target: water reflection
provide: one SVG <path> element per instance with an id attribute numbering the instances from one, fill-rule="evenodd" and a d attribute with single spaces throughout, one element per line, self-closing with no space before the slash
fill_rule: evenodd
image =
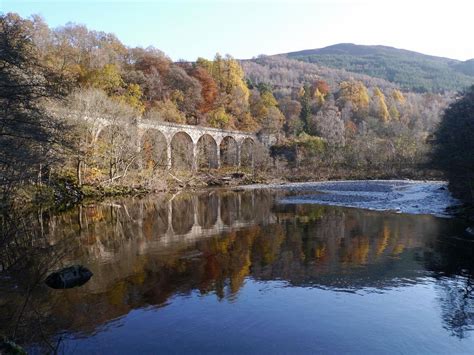
<path id="1" fill-rule="evenodd" d="M 173 196 L 160 195 L 139 199 L 126 199 L 80 207 L 70 212 L 48 217 L 43 220 L 49 250 L 62 249 L 64 256 L 61 261 L 65 266 L 74 263 L 85 265 L 94 273 L 94 277 L 80 289 L 57 291 L 39 288 L 33 296 L 37 313 L 41 315 L 43 332 L 57 336 L 64 332 L 88 336 L 97 332 L 110 321 L 143 307 L 166 307 L 176 295 L 190 295 L 197 290 L 201 296 L 215 295 L 216 299 L 239 302 L 239 293 L 246 280 L 267 281 L 283 280 L 287 286 L 314 287 L 326 290 L 353 292 L 387 292 L 400 287 L 426 282 L 427 277 L 435 281 L 443 326 L 453 335 L 463 339 L 474 324 L 472 284 L 473 258 L 473 244 L 449 237 L 457 233 L 457 222 L 428 216 L 415 216 L 314 205 L 276 205 L 274 193 L 262 191 L 215 191 L 184 193 Z M 3 320 L 0 332 L 9 333 L 7 319 L 14 319 L 13 311 L 22 305 L 22 287 L 11 290 L 0 290 L 0 313 Z M 25 329 L 25 339 L 41 342 L 32 330 Z"/>

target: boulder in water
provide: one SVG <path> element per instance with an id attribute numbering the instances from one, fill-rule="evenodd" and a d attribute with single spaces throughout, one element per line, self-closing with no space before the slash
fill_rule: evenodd
<path id="1" fill-rule="evenodd" d="M 93 275 L 91 271 L 85 267 L 80 265 L 74 265 L 52 273 L 46 278 L 45 283 L 50 287 L 56 289 L 64 289 L 76 287 L 81 286 L 88 282 Z"/>

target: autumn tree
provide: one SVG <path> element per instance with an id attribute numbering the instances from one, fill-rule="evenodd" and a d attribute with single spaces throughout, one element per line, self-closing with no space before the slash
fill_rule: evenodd
<path id="1" fill-rule="evenodd" d="M 162 121 L 182 124 L 186 124 L 186 118 L 183 112 L 180 111 L 177 106 L 173 101 L 169 99 L 164 100 L 155 102 L 154 106 L 152 107 L 145 113 L 144 118 L 158 121 Z"/>
<path id="2" fill-rule="evenodd" d="M 207 70 L 199 66 L 195 66 L 191 71 L 191 75 L 199 81 L 201 85 L 201 95 L 202 99 L 201 103 L 198 108 L 201 114 L 205 114 L 212 110 L 216 101 L 218 94 L 217 86 L 214 80 Z"/>
<path id="3" fill-rule="evenodd" d="M 244 128 L 256 126 L 255 122 L 252 122 L 253 118 L 249 114 L 249 99 L 250 93 L 245 80 L 243 69 L 235 59 L 228 55 L 225 58 L 216 53 L 214 60 L 210 61 L 199 57 L 197 61 L 197 66 L 206 70 L 212 77 L 217 87 L 219 93 L 215 103 L 215 112 L 220 112 L 219 107 L 224 109 L 229 120 L 227 124 L 229 127 Z"/>
<path id="4" fill-rule="evenodd" d="M 396 89 L 395 88 L 392 92 L 392 96 L 395 101 L 399 104 L 403 104 L 407 101 L 406 100 L 403 94 L 400 90 Z"/>
<path id="5" fill-rule="evenodd" d="M 167 98 L 174 102 L 180 111 L 184 113 L 188 120 L 187 123 L 196 124 L 197 116 L 197 110 L 201 103 L 201 85 L 198 80 L 188 75 L 185 70 L 177 66 L 172 66 L 169 70 L 165 78 L 165 83 L 168 94 Z"/>
<path id="6" fill-rule="evenodd" d="M 228 128 L 231 123 L 231 117 L 228 115 L 223 107 L 219 107 L 209 113 L 208 122 L 211 127 L 224 129 L 222 128 Z"/>
<path id="7" fill-rule="evenodd" d="M 171 66 L 171 61 L 160 51 L 153 48 L 142 49 L 140 48 L 134 48 L 129 51 L 130 56 L 129 61 L 131 63 L 123 75 L 124 81 L 131 83 L 139 84 L 143 94 L 143 100 L 146 108 L 151 108 L 156 102 L 166 98 L 167 89 L 165 83 L 165 78 Z"/>
<path id="8" fill-rule="evenodd" d="M 312 84 L 311 89 L 311 95 L 316 102 L 316 103 L 320 108 L 325 102 L 327 97 L 330 92 L 330 88 L 328 84 L 328 83 L 323 80 L 317 80 Z"/>
<path id="9" fill-rule="evenodd" d="M 311 134 L 319 136 L 325 139 L 330 145 L 337 146 L 343 146 L 345 143 L 345 127 L 344 123 L 340 117 L 340 113 L 337 107 L 331 102 L 327 102 L 316 115 L 311 117 L 310 126 L 309 126 Z"/>
<path id="10" fill-rule="evenodd" d="M 264 131 L 274 133 L 279 132 L 284 123 L 285 119 L 278 107 L 278 102 L 268 88 L 261 87 L 261 91 L 253 90 L 251 98 L 251 112 Z"/>
<path id="11" fill-rule="evenodd" d="M 340 83 L 339 90 L 337 94 L 337 100 L 336 102 L 341 109 L 346 103 L 351 103 L 353 111 L 359 119 L 365 118 L 367 114 L 369 106 L 369 95 L 368 91 L 366 87 L 362 82 L 358 81 L 345 81 Z"/>
<path id="12" fill-rule="evenodd" d="M 303 128 L 302 122 L 300 118 L 301 108 L 301 104 L 297 101 L 291 99 L 287 97 L 283 97 L 279 102 L 279 106 L 281 111 L 285 117 L 284 129 L 287 135 L 296 135 L 302 132 Z"/>
<path id="13" fill-rule="evenodd" d="M 372 103 L 372 112 L 375 117 L 376 117 L 381 121 L 385 123 L 389 121 L 390 117 L 389 111 L 387 107 L 387 105 L 385 101 L 385 96 L 381 90 L 377 87 L 374 90 L 373 94 Z"/>

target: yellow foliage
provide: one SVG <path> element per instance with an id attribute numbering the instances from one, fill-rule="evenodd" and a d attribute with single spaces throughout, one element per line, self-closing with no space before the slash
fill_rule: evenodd
<path id="1" fill-rule="evenodd" d="M 340 84 L 339 97 L 341 99 L 345 102 L 351 102 L 353 105 L 356 111 L 367 110 L 369 105 L 369 97 L 368 90 L 362 82 L 356 81 L 345 81 Z"/>
<path id="2" fill-rule="evenodd" d="M 249 104 L 250 92 L 247 86 L 243 69 L 237 60 L 228 55 L 224 57 L 216 53 L 215 59 L 211 61 L 199 57 L 197 61 L 197 66 L 207 71 L 215 83 L 218 92 L 217 105 L 221 104 L 221 108 L 216 108 L 213 104 L 209 109 L 214 106 L 214 110 L 209 112 L 207 121 L 212 127 L 227 128 L 236 128 L 249 131 L 258 128 L 257 122 L 249 113 Z M 273 101 L 269 96 L 269 102 Z M 266 116 L 265 111 L 261 114 Z M 275 105 L 276 100 L 273 99 Z"/>
<path id="3" fill-rule="evenodd" d="M 219 107 L 209 113 L 208 123 L 212 126 L 210 127 L 219 128 L 226 128 L 229 124 L 231 116 L 226 113 L 224 108 L 223 107 Z"/>
<path id="4" fill-rule="evenodd" d="M 94 69 L 87 72 L 85 74 L 81 81 L 87 85 L 103 90 L 110 94 L 115 90 L 122 88 L 124 84 L 120 74 L 119 69 L 115 64 L 107 64 L 100 69 Z"/>
<path id="5" fill-rule="evenodd" d="M 316 248 L 315 253 L 315 258 L 317 259 L 321 259 L 325 256 L 326 252 L 326 246 L 322 245 L 320 245 Z"/>
<path id="6" fill-rule="evenodd" d="M 156 119 L 165 121 L 170 122 L 183 124 L 186 123 L 186 118 L 184 114 L 179 111 L 175 103 L 169 99 L 165 99 L 167 100 L 157 102 L 155 106 L 147 113 L 147 117 L 151 119 Z"/>
<path id="7" fill-rule="evenodd" d="M 384 122 L 388 122 L 390 118 L 390 115 L 385 101 L 385 97 L 381 90 L 377 87 L 374 90 L 374 97 L 376 108 L 376 114 L 379 119 Z"/>
<path id="8" fill-rule="evenodd" d="M 303 87 L 301 87 L 298 92 L 298 97 L 300 98 L 304 97 L 306 92 L 305 93 L 305 88 Z"/>
<path id="9" fill-rule="evenodd" d="M 173 90 L 170 96 L 170 99 L 177 105 L 181 104 L 184 100 L 185 99 L 184 94 L 181 90 Z"/>
<path id="10" fill-rule="evenodd" d="M 325 103 L 325 95 L 324 95 L 320 92 L 318 88 L 317 87 L 314 93 L 314 98 L 316 99 L 318 106 L 322 107 L 321 106 Z"/>
<path id="11" fill-rule="evenodd" d="M 278 102 L 270 91 L 264 91 L 260 96 L 260 97 L 262 104 L 266 107 L 277 106 Z"/>
<path id="12" fill-rule="evenodd" d="M 239 124 L 238 129 L 241 130 L 249 132 L 253 132 L 257 131 L 260 127 L 259 125 L 249 112 L 247 112 L 242 116 L 240 121 Z"/>
<path id="13" fill-rule="evenodd" d="M 402 92 L 396 89 L 392 91 L 392 97 L 393 97 L 395 101 L 401 104 L 404 104 L 406 100 Z"/>
<path id="14" fill-rule="evenodd" d="M 139 85 L 137 84 L 129 84 L 127 88 L 127 92 L 124 95 L 116 96 L 116 99 L 121 102 L 132 107 L 138 111 L 141 115 L 144 112 L 145 108 L 144 104 L 141 99 L 142 99 L 142 91 Z"/>

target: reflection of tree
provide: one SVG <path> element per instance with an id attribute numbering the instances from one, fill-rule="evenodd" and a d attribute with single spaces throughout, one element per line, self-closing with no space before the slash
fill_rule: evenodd
<path id="1" fill-rule="evenodd" d="M 43 314 L 48 312 L 48 305 L 43 281 L 51 271 L 59 267 L 65 256 L 71 252 L 69 244 L 71 233 L 64 234 L 64 239 L 55 245 L 51 245 L 47 237 L 49 233 L 48 222 L 50 218 L 49 213 L 42 210 L 34 212 L 17 209 L 1 216 L 0 249 L 0 339 L 4 336 L 8 339 L 16 342 L 33 341 L 41 342 L 48 347 L 48 351 L 53 352 L 57 350 L 57 344 L 49 340 L 49 333 L 45 332 L 43 324 Z"/>
<path id="2" fill-rule="evenodd" d="M 440 302 L 444 327 L 451 331 L 452 335 L 460 338 L 464 338 L 468 335 L 467 331 L 474 330 L 474 244 L 468 240 L 462 240 L 446 237 L 438 239 L 433 245 L 433 250 L 425 255 L 425 262 L 428 269 L 433 271 L 437 281 L 437 289 L 439 293 L 438 301 Z"/>
<path id="3" fill-rule="evenodd" d="M 442 313 L 442 318 L 446 329 L 450 330 L 453 335 L 462 338 L 467 337 L 467 331 L 474 330 L 474 297 L 472 276 L 458 276 L 449 278 L 443 277 L 438 280 L 438 284 L 441 295 L 438 299 L 441 305 Z"/>

